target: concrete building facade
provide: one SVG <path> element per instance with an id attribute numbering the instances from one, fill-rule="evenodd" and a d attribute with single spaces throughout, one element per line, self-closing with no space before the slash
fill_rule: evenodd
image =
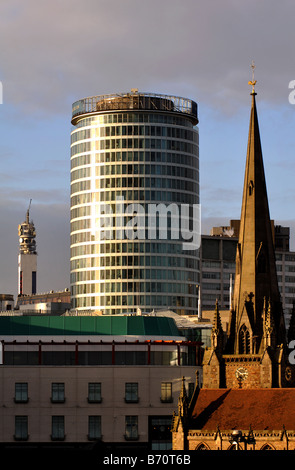
<path id="1" fill-rule="evenodd" d="M 170 449 L 172 445 L 170 428 L 173 410 L 181 389 L 181 376 L 186 377 L 189 395 L 195 387 L 195 371 L 200 369 L 200 342 L 188 341 L 181 333 L 172 318 L 141 316 L 118 316 L 83 316 L 79 317 L 29 316 L 16 317 L 3 315 L 0 319 L 0 400 L 2 405 L 0 409 L 0 441 L 4 446 L 9 444 L 27 446 L 34 444 L 52 446 L 57 442 L 66 445 L 78 442 L 81 446 L 101 441 L 109 449 L 129 448 L 163 450 Z"/>

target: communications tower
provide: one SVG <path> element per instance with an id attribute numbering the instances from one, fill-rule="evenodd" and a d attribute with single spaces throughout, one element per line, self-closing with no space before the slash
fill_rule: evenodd
<path id="1" fill-rule="evenodd" d="M 37 280 L 37 263 L 36 240 L 35 241 L 36 235 L 35 226 L 30 218 L 29 211 L 30 213 L 31 199 L 26 215 L 26 220 L 18 226 L 19 243 L 18 268 L 18 295 L 27 295 L 36 294 Z"/>

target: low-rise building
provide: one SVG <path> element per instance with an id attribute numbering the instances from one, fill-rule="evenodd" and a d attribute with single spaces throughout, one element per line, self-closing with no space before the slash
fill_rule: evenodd
<path id="1" fill-rule="evenodd" d="M 200 341 L 190 341 L 182 335 L 173 318 L 143 315 L 139 316 L 116 315 L 108 316 L 0 316 L 0 384 L 0 443 L 17 445 L 21 440 L 21 445 L 40 444 L 56 442 L 87 444 L 101 440 L 109 448 L 171 449 L 171 419 L 184 376 L 188 385 L 188 394 L 192 394 L 195 384 L 195 372 L 200 369 Z"/>
<path id="2" fill-rule="evenodd" d="M 12 311 L 14 307 L 14 296 L 10 294 L 0 294 L 0 312 L 3 311 L 7 312 L 8 311 Z"/>
<path id="3" fill-rule="evenodd" d="M 61 315 L 71 309 L 70 293 L 68 288 L 61 291 L 52 291 L 45 293 L 40 293 L 28 295 L 19 295 L 17 300 L 16 311 L 17 313 L 26 314 L 44 314 Z"/>

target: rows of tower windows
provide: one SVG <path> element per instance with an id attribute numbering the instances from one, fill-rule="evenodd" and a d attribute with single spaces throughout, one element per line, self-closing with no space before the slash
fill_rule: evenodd
<path id="1" fill-rule="evenodd" d="M 97 284 L 97 293 L 112 292 L 126 292 L 131 289 L 135 291 L 140 287 L 143 292 L 144 288 L 148 292 L 155 292 L 158 290 L 165 292 L 176 292 L 180 291 L 184 292 L 192 290 L 192 286 L 196 276 L 193 272 L 177 270 L 155 269 L 142 269 L 140 270 L 132 268 L 128 269 L 120 269 L 114 272 L 106 271 L 81 271 L 71 273 L 71 281 L 77 283 L 84 282 L 87 287 L 91 285 L 86 282 L 101 280 L 117 280 L 113 282 Z M 79 293 L 86 294 L 92 292 L 92 287 L 89 287 L 89 292 L 82 292 L 81 289 L 83 288 L 84 284 L 79 284 Z M 161 280 L 168 280 L 166 288 L 164 283 L 162 289 L 158 283 Z M 170 281 L 183 281 L 187 284 L 174 284 Z M 137 281 L 147 280 L 150 279 L 155 282 L 139 282 Z M 134 285 L 132 282 L 123 282 L 127 280 L 132 281 L 136 281 Z M 112 277 L 113 272 L 117 277 Z M 116 288 L 116 283 L 118 284 Z"/>
<path id="2" fill-rule="evenodd" d="M 197 170 L 182 166 L 175 166 L 156 164 L 158 165 L 131 164 L 112 164 L 104 166 L 95 166 L 94 168 L 90 166 L 81 167 L 71 172 L 71 182 L 72 182 L 78 179 L 96 177 L 128 175 L 142 175 L 149 174 L 153 175 L 164 176 L 165 178 L 162 183 L 160 178 L 158 178 L 160 182 L 159 187 L 167 188 L 172 187 L 173 179 L 168 179 L 169 183 L 166 184 L 166 176 L 172 176 L 172 177 L 185 179 L 187 181 L 183 181 L 183 186 L 188 183 L 187 179 L 197 181 L 198 174 Z M 134 186 L 145 187 L 146 185 L 154 187 L 157 182 L 153 181 L 157 178 L 146 178 L 142 177 L 140 178 L 136 177 L 138 183 Z M 127 186 L 128 178 L 123 178 L 116 182 L 116 187 Z"/>
<path id="3" fill-rule="evenodd" d="M 194 284 L 196 276 L 192 273 L 187 274 L 187 271 L 178 271 L 152 270 L 141 270 L 141 275 L 138 271 L 138 276 L 133 276 L 134 272 L 139 270 L 130 269 L 125 272 L 121 271 L 117 272 L 118 277 L 114 278 L 108 277 L 107 282 L 101 283 L 91 283 L 88 281 L 101 280 L 100 272 L 95 275 L 94 280 L 92 276 L 94 272 L 71 273 L 71 279 L 76 278 L 75 293 L 80 294 L 84 294 L 96 292 L 98 293 L 119 292 L 135 292 L 139 290 L 142 292 L 179 292 L 191 294 L 195 294 Z M 80 277 L 86 277 L 86 281 L 81 281 Z M 125 274 L 125 277 L 120 277 L 118 274 Z M 143 278 L 145 280 L 152 280 L 147 282 L 142 282 Z M 168 281 L 165 283 L 158 282 L 162 280 Z M 181 283 L 173 282 L 171 281 L 182 281 Z"/>
<path id="4" fill-rule="evenodd" d="M 98 217 L 92 220 L 91 218 L 86 218 L 75 220 L 71 223 L 71 231 L 72 233 L 76 231 L 81 230 L 93 229 L 96 231 L 101 229 L 101 218 Z M 114 227 L 109 226 L 106 230 L 108 230 L 108 235 L 104 236 L 108 239 L 115 239 L 115 231 Z M 145 222 L 146 224 L 145 236 L 140 238 L 144 238 L 147 240 L 150 238 L 157 238 L 149 235 L 148 225 L 149 219 L 147 214 Z M 163 236 L 162 239 L 172 240 L 177 237 L 171 236 L 170 223 L 168 220 L 167 235 Z M 118 224 L 117 228 L 120 229 L 125 227 L 125 221 L 123 221 Z M 111 214 L 115 223 L 115 215 L 114 217 L 115 212 Z M 190 222 L 192 222 L 193 218 L 189 218 Z M 144 220 L 140 221 L 143 225 Z M 105 217 L 109 218 L 109 214 Z M 178 215 L 176 221 L 178 223 Z M 93 255 L 96 251 L 92 251 Z M 132 217 L 130 215 L 130 220 Z"/>
<path id="5" fill-rule="evenodd" d="M 99 220 L 95 218 L 92 206 L 74 207 L 78 205 L 105 202 L 109 203 L 115 215 L 117 197 L 123 197 L 125 201 L 144 201 L 140 204 L 152 201 L 171 203 L 197 204 L 199 188 L 198 183 L 198 132 L 193 130 L 193 123 L 187 118 L 173 115 L 156 113 L 136 113 L 129 112 L 81 118 L 72 134 L 71 165 L 72 169 L 71 204 L 71 243 L 92 242 L 88 245 L 72 247 L 71 255 L 81 258 L 71 260 L 71 270 L 79 270 L 71 274 L 71 283 L 83 283 L 72 286 L 72 295 L 81 296 L 73 299 L 73 308 L 82 308 L 103 306 L 104 313 L 120 313 L 124 307 L 138 305 L 157 305 L 196 308 L 195 292 L 191 292 L 198 278 L 196 253 L 187 252 L 182 261 L 174 255 L 182 252 L 182 243 L 164 243 L 153 250 L 149 241 L 142 243 L 122 243 L 98 244 L 93 233 L 93 225 L 98 226 Z M 170 253 L 174 256 L 136 256 L 136 250 L 140 253 Z M 128 293 L 128 295 L 97 295 L 98 291 L 103 294 L 112 293 Z M 120 253 L 115 256 L 96 256 L 102 253 Z M 139 123 L 157 123 L 162 125 L 140 125 Z M 151 295 L 140 295 L 140 291 L 154 293 Z M 107 125 L 105 124 L 131 123 L 129 125 Z M 185 294 L 188 295 L 163 295 L 163 293 Z M 158 269 L 150 269 L 149 266 L 158 266 Z M 96 267 L 102 268 L 98 270 L 88 270 Z M 147 279 L 158 281 L 142 282 Z M 72 220 L 80 216 L 82 220 Z M 169 127 L 170 124 L 182 127 Z M 133 253 L 128 256 L 121 253 Z M 90 178 L 83 181 L 76 180 Z M 85 268 L 89 271 L 80 271 Z"/>
<path id="6" fill-rule="evenodd" d="M 101 308 L 105 314 L 124 313 L 128 311 L 128 307 L 134 307 L 135 306 L 151 308 L 158 307 L 171 308 L 175 308 L 177 313 L 178 313 L 177 309 L 192 309 L 195 313 L 196 309 L 196 296 L 188 297 L 180 294 L 176 295 L 164 295 L 160 293 L 156 295 L 145 295 L 136 293 L 134 294 L 122 295 L 96 296 L 87 295 L 79 297 L 77 296 L 72 299 L 73 308 L 90 308 L 92 307 Z"/>
<path id="7" fill-rule="evenodd" d="M 118 268 L 117 270 L 113 269 L 100 270 L 96 272 L 95 279 L 89 279 L 91 280 L 100 281 L 98 280 L 108 281 L 112 280 L 116 282 L 130 280 L 157 280 L 157 290 L 165 292 L 168 288 L 170 291 L 170 287 L 165 288 L 165 283 L 163 283 L 163 287 L 160 286 L 159 280 L 172 281 L 182 281 L 193 285 L 197 281 L 195 272 L 178 269 L 179 270 L 171 269 L 138 269 L 134 268 L 124 269 Z M 88 289 L 88 292 L 81 292 L 81 288 L 84 288 L 82 283 L 79 288 L 79 293 L 91 293 L 97 283 L 93 283 L 93 287 L 85 283 L 85 289 Z M 127 291 L 128 285 L 124 286 L 118 287 L 118 291 Z M 145 287 L 143 282 L 141 287 L 151 291 L 149 282 Z M 103 283 L 101 288 L 97 287 L 98 292 L 101 289 L 104 293 Z M 183 287 L 178 287 L 177 287 L 177 291 Z M 136 288 L 132 289 L 137 291 L 137 287 Z M 138 281 L 135 285 L 139 285 Z M 183 288 L 184 292 L 187 289 Z M 218 288 L 215 286 L 214 290 Z"/>
<path id="8" fill-rule="evenodd" d="M 136 281 L 132 278 L 129 280 L 126 279 L 113 282 L 111 281 L 102 283 L 92 284 L 87 283 L 88 279 L 82 284 L 77 284 L 82 281 L 77 281 L 76 286 L 80 286 L 74 291 L 78 294 L 87 294 L 95 292 L 99 294 L 112 293 L 118 293 L 137 292 L 139 288 L 141 292 L 151 293 L 157 293 L 161 288 L 164 293 L 187 293 L 191 295 L 195 295 L 195 288 L 191 279 L 185 283 L 187 284 L 171 282 L 171 279 L 167 282 L 161 285 L 157 279 L 153 277 L 151 282 Z M 72 273 L 71 278 L 76 274 L 82 274 L 83 273 Z"/>
<path id="9" fill-rule="evenodd" d="M 107 269 L 111 267 L 125 267 L 136 266 L 143 267 L 156 266 L 161 267 L 168 268 L 167 274 L 167 279 L 171 278 L 169 272 L 169 268 L 175 268 L 196 269 L 199 264 L 196 258 L 170 256 L 155 257 L 145 256 L 118 256 L 104 257 L 100 255 L 93 257 L 83 257 L 88 255 L 83 250 L 83 246 L 81 257 L 74 258 L 73 254 L 78 254 L 72 247 L 71 270 L 90 268 L 95 268 L 95 267 Z M 140 273 L 135 277 L 143 278 Z M 118 271 L 115 277 L 121 275 Z M 104 276 L 103 271 L 100 276 Z M 163 279 L 166 278 L 163 274 Z"/>
<path id="10" fill-rule="evenodd" d="M 126 191 L 122 190 L 119 194 L 114 191 L 106 192 L 106 196 L 100 196 L 105 192 L 99 193 L 88 192 L 77 194 L 73 194 L 71 197 L 71 207 L 78 205 L 88 204 L 93 202 L 93 196 L 97 202 L 105 200 L 110 201 L 116 201 L 116 196 L 123 196 L 125 201 L 127 200 L 136 201 L 134 200 L 143 201 L 161 201 L 165 202 L 164 197 L 168 203 L 174 201 L 174 194 L 177 194 L 177 199 L 182 199 L 177 193 L 169 191 L 163 192 L 163 196 L 161 195 L 161 191 L 153 191 L 147 190 L 146 192 L 142 190 L 134 190 L 135 192 L 131 190 Z M 189 199 L 182 202 L 191 204 L 198 203 L 198 196 L 186 194 L 186 199 Z M 138 199 L 134 199 L 135 196 L 138 196 Z"/>
<path id="11" fill-rule="evenodd" d="M 177 244 L 166 244 L 170 247 L 165 247 L 165 243 L 161 244 L 156 244 L 156 248 L 154 248 L 152 243 L 152 249 L 150 249 L 150 245 L 147 241 L 145 253 L 147 258 L 145 262 L 147 264 L 153 266 L 157 264 L 158 266 L 162 263 L 162 259 L 154 264 L 155 257 L 149 258 L 148 253 L 172 254 L 174 259 L 184 259 L 183 263 L 188 267 L 190 254 L 183 256 L 181 243 Z M 117 255 L 112 257 L 113 258 L 108 261 L 107 257 L 103 262 L 105 266 L 117 266 L 120 261 L 123 263 L 128 263 L 128 260 L 124 254 L 122 258 L 117 258 L 123 253 L 138 253 L 142 245 L 123 243 L 117 242 Z M 74 246 L 71 249 L 71 259 L 77 256 L 98 255 L 100 256 L 106 253 L 105 246 L 94 243 L 89 244 Z M 169 266 L 172 262 L 171 266 L 178 266 L 179 261 L 172 261 L 172 257 L 166 257 L 170 259 L 164 266 Z M 115 241 L 111 251 L 115 254 L 116 245 L 115 247 Z M 142 261 L 136 258 L 135 258 L 134 263 Z M 182 254 L 181 258 L 176 256 L 178 254 Z M 122 251 L 118 251 L 120 246 L 122 247 Z M 96 265 L 94 260 L 93 267 L 97 266 Z M 175 252 L 173 252 L 173 247 L 175 247 Z M 144 250 L 139 252 L 144 253 Z M 157 259 L 159 259 L 158 255 Z"/>
<path id="12" fill-rule="evenodd" d="M 72 133 L 71 138 L 71 143 L 73 144 L 77 142 L 93 138 L 95 136 L 96 138 L 130 136 L 149 136 L 174 138 L 198 142 L 198 133 L 184 128 L 160 126 L 127 125 L 121 125 L 119 126 L 99 126 L 93 129 L 90 128 L 77 131 Z"/>
<path id="13" fill-rule="evenodd" d="M 106 283 L 103 286 L 95 283 L 86 283 L 73 285 L 71 294 L 76 295 L 95 294 L 99 295 L 102 294 L 99 298 L 101 305 L 111 305 L 107 302 L 107 298 L 104 294 L 113 294 L 113 305 L 128 305 L 127 300 L 127 295 L 120 295 L 121 293 L 126 294 L 134 294 L 140 296 L 145 297 L 151 293 L 161 293 L 164 299 L 165 294 L 187 294 L 195 297 L 196 293 L 194 288 L 190 285 L 182 283 L 174 283 L 170 282 L 166 283 L 156 282 L 124 282 L 120 283 Z M 100 289 L 104 290 L 105 292 L 99 292 Z M 145 292 L 145 296 L 141 293 Z M 163 302 L 167 305 L 167 301 Z"/>
<path id="14" fill-rule="evenodd" d="M 91 117 L 83 118 L 73 127 L 74 130 L 79 128 L 93 125 L 104 124 L 130 123 L 160 123 L 180 126 L 184 126 L 189 128 L 193 128 L 193 125 L 190 119 L 170 114 L 152 113 L 144 113 L 146 112 L 135 113 L 129 112 L 131 113 L 117 113 L 104 114 Z"/>
<path id="15" fill-rule="evenodd" d="M 78 153 L 90 152 L 92 150 L 101 151 L 99 150 L 122 149 L 153 149 L 172 150 L 180 152 L 184 152 L 193 154 L 197 154 L 197 146 L 198 145 L 179 140 L 170 140 L 142 138 L 137 138 L 129 137 L 131 138 L 113 139 L 109 139 L 93 141 L 88 141 L 76 144 L 71 147 L 71 156 L 72 156 Z"/>
<path id="16" fill-rule="evenodd" d="M 195 289 L 192 283 L 189 284 L 168 282 L 162 284 L 157 281 L 147 282 L 135 282 L 133 280 L 126 282 L 110 282 L 94 284 L 77 284 L 72 288 L 73 294 L 79 295 L 96 293 L 99 294 L 105 294 L 135 293 L 139 290 L 147 294 L 161 292 L 165 294 L 174 294 L 178 293 L 187 294 L 195 296 Z"/>
<path id="17" fill-rule="evenodd" d="M 178 254 L 182 254 L 182 243 L 172 242 L 167 243 L 167 241 L 161 242 L 160 241 L 154 242 L 144 242 L 146 243 L 136 241 L 132 242 L 116 242 L 115 240 L 111 242 L 103 242 L 99 244 L 93 244 L 93 246 L 98 248 L 97 250 L 93 249 L 93 253 L 98 253 L 98 250 L 101 254 L 118 253 L 151 253 L 168 254 L 172 253 L 174 256 Z M 89 266 L 83 266 L 86 267 L 91 267 Z"/>
<path id="18" fill-rule="evenodd" d="M 84 257 L 73 259 L 71 259 L 71 270 L 91 268 L 100 267 L 100 256 L 95 256 L 91 257 Z M 192 264 L 193 265 L 198 267 L 199 263 L 195 256 L 190 262 L 187 257 L 183 263 L 187 268 L 194 269 L 196 268 L 191 268 Z M 168 267 L 168 263 L 172 267 L 177 267 L 179 261 L 173 262 L 175 261 L 170 260 L 166 262 L 164 261 L 163 256 L 161 260 L 163 267 Z M 110 260 L 110 266 L 117 266 L 113 263 L 120 262 L 116 258 Z M 149 263 L 150 267 L 155 265 L 153 260 L 147 260 L 144 262 Z M 116 278 L 121 274 L 117 272 L 117 274 L 112 272 L 112 278 Z M 171 275 L 167 272 L 167 278 Z M 159 261 L 157 261 L 157 264 L 161 262 Z M 104 274 L 101 275 L 104 276 Z"/>
<path id="19" fill-rule="evenodd" d="M 198 168 L 198 160 L 195 155 L 181 154 L 177 153 L 145 151 L 146 152 L 132 151 L 116 151 L 112 152 L 104 152 L 94 153 L 94 163 L 92 159 L 93 154 L 88 153 L 84 154 L 77 154 L 72 156 L 71 161 L 71 167 L 72 169 L 79 166 L 89 165 L 93 163 L 97 164 L 114 163 L 126 162 L 165 163 L 174 165 L 181 165 Z"/>
<path id="20" fill-rule="evenodd" d="M 198 183 L 186 182 L 181 183 L 177 180 L 171 181 L 171 185 L 178 188 L 171 191 L 149 190 L 131 189 L 127 190 L 121 189 L 113 189 L 113 185 L 117 183 L 117 179 L 107 179 L 102 183 L 101 181 L 97 183 L 99 186 L 109 186 L 101 192 L 101 187 L 94 193 L 90 191 L 91 182 L 89 180 L 86 185 L 85 182 L 74 183 L 72 186 L 71 207 L 95 202 L 116 201 L 117 197 L 123 197 L 125 202 L 126 200 L 137 201 L 150 201 L 175 202 L 180 201 L 184 203 L 191 204 L 198 203 L 199 199 L 197 193 L 189 190 L 188 188 L 194 188 L 198 191 Z M 188 191 L 181 196 L 178 192 L 180 188 L 183 191 Z M 163 181 L 163 185 L 170 185 L 169 178 L 165 182 Z M 89 191 L 81 194 L 75 194 L 81 191 Z M 155 177 L 157 186 L 159 183 L 159 179 Z M 130 189 L 136 187 L 136 185 L 130 185 Z M 137 178 L 132 178 L 135 183 Z M 128 184 L 132 182 L 128 180 Z M 121 184 L 119 180 L 117 184 Z M 82 188 L 89 188 L 86 190 Z"/>
<path id="21" fill-rule="evenodd" d="M 89 231 L 81 231 L 79 232 L 75 232 L 71 234 L 71 245 L 79 243 L 87 243 L 95 241 L 95 236 Z M 127 250 L 127 245 L 118 244 L 117 249 L 116 249 L 114 244 L 112 250 L 113 253 L 118 252 L 118 253 L 125 252 L 131 252 L 133 251 L 132 247 Z M 94 254 L 99 253 L 105 253 L 105 245 L 96 241 L 96 250 L 91 252 Z M 153 247 L 151 252 L 157 252 L 160 253 L 172 252 L 171 251 L 170 247 L 158 246 L 155 251 L 154 251 Z M 139 251 L 143 253 L 145 251 L 142 243 L 139 248 L 137 245 L 134 249 L 135 253 Z M 181 253 L 180 247 L 177 251 L 172 251 L 174 254 Z M 148 246 L 148 253 L 150 252 L 150 248 Z M 116 243 L 115 238 L 112 243 Z"/>
<path id="22" fill-rule="evenodd" d="M 137 256 L 136 254 L 124 255 L 103 256 L 101 252 L 98 256 L 94 257 L 93 267 L 126 266 L 160 266 L 176 268 L 183 268 L 196 269 L 197 265 L 197 259 L 187 256 L 176 256 L 176 253 L 171 256 L 150 256 L 146 254 L 145 256 Z M 89 245 L 85 246 L 71 247 L 71 259 L 89 254 L 87 249 Z"/>
<path id="23" fill-rule="evenodd" d="M 198 197 L 195 193 L 187 192 L 185 193 L 176 191 L 148 190 L 133 190 L 103 190 L 100 194 L 98 191 L 99 196 L 97 202 L 105 202 L 116 201 L 118 197 L 124 198 L 124 201 L 151 201 L 172 203 L 171 202 L 194 205 L 198 203 Z M 80 181 L 72 185 L 72 195 L 79 192 L 90 191 L 91 187 L 91 183 L 90 179 L 85 181 Z M 91 192 L 88 197 L 80 198 L 81 203 L 90 202 L 93 198 L 93 193 Z M 72 201 L 72 207 L 77 204 L 78 199 Z"/>
<path id="24" fill-rule="evenodd" d="M 147 269 L 143 270 L 131 269 L 126 270 L 109 271 L 100 271 L 96 274 L 95 279 L 89 279 L 97 282 L 88 284 L 87 280 L 80 284 L 77 283 L 83 281 L 77 281 L 74 294 L 86 294 L 95 292 L 99 293 L 112 292 L 129 292 L 129 290 L 137 292 L 139 290 L 142 292 L 172 292 L 193 293 L 193 286 L 197 280 L 197 275 L 193 272 L 169 270 L 151 270 Z M 171 281 L 183 281 L 180 283 L 175 283 Z M 98 281 L 108 281 L 110 282 L 99 283 Z M 142 280 L 152 280 L 147 282 L 142 282 Z M 161 280 L 167 281 L 161 284 Z"/>
<path id="25" fill-rule="evenodd" d="M 71 191 L 73 196 L 76 192 L 85 191 L 89 191 L 91 188 L 97 191 L 95 198 L 97 202 L 107 200 L 115 200 L 117 196 L 129 196 L 126 190 L 120 188 L 134 188 L 134 196 L 136 200 L 144 200 L 141 198 L 151 199 L 155 200 L 157 195 L 156 192 L 157 189 L 167 190 L 168 189 L 188 192 L 193 194 L 195 201 L 197 198 L 198 183 L 191 181 L 177 178 L 154 178 L 134 177 L 122 177 L 100 179 L 96 179 L 94 183 L 90 180 L 81 180 L 72 184 Z M 171 195 L 176 193 L 162 190 L 158 200 L 173 200 Z M 112 194 L 108 196 L 104 196 L 104 192 L 109 190 L 111 190 Z M 142 190 L 135 189 L 136 188 L 146 188 L 145 192 Z M 168 196 L 165 194 L 169 192 Z"/>
<path id="26" fill-rule="evenodd" d="M 159 225 L 158 222 L 161 213 L 149 216 L 148 210 L 146 210 L 144 215 L 138 215 L 138 224 L 142 230 L 139 237 L 137 233 L 133 238 L 146 239 L 156 239 Z M 107 232 L 105 236 L 106 239 L 116 239 L 116 230 L 122 229 L 126 229 L 126 223 L 133 219 L 134 215 L 124 216 L 124 213 L 118 213 L 114 210 L 111 212 L 107 212 L 105 216 L 107 220 L 105 228 Z M 105 222 L 102 223 L 103 219 L 103 213 L 100 217 L 75 219 L 71 223 L 71 232 L 90 229 L 96 232 L 101 230 Z M 176 206 L 177 212 L 174 217 L 171 217 L 171 211 L 167 210 L 167 228 L 159 238 L 168 240 L 177 239 L 181 240 L 181 232 L 179 235 L 175 236 L 171 234 L 171 224 L 173 229 L 179 228 L 179 218 L 182 214 Z M 190 230 L 194 229 L 193 224 L 194 219 L 190 216 L 187 220 L 188 221 Z M 127 238 L 126 233 L 119 237 L 122 238 Z M 174 220 L 174 227 L 171 223 L 171 220 Z M 187 206 L 189 201 L 185 201 Z M 93 255 L 96 251 L 92 251 Z M 130 235 L 128 239 L 132 238 Z M 165 217 L 166 213 L 163 213 Z M 110 217 L 112 221 L 109 221 Z M 153 229 L 155 226 L 155 232 Z"/>
<path id="27" fill-rule="evenodd" d="M 143 256 L 131 255 L 125 256 L 117 255 L 115 256 L 100 256 L 96 258 L 97 262 L 96 265 L 101 268 L 108 267 L 143 266 L 147 267 L 150 266 L 160 266 L 165 267 L 196 269 L 196 260 L 190 257 L 180 256 L 182 257 L 172 256 Z M 79 249 L 85 250 L 84 246 L 80 247 L 76 247 L 71 249 L 71 258 L 81 254 L 78 250 Z M 82 255 L 87 254 L 83 250 Z M 95 271 L 93 271 L 93 276 L 95 276 Z"/>
<path id="28" fill-rule="evenodd" d="M 122 215 L 122 220 L 116 220 L 121 218 L 120 213 L 117 218 L 114 213 L 107 213 L 104 219 L 103 213 L 100 217 L 92 218 L 75 219 L 71 224 L 71 233 L 81 230 L 93 230 L 91 241 L 99 242 L 101 240 L 129 239 L 150 240 L 160 239 L 161 240 L 179 240 L 181 243 L 185 241 L 178 229 L 179 223 L 178 212 L 173 219 L 168 212 L 167 220 L 167 224 L 165 224 L 165 230 L 159 232 L 158 228 L 159 217 L 147 216 L 138 216 L 138 224 L 140 229 L 140 233 L 136 233 L 136 226 L 134 229 L 134 235 L 131 233 L 132 227 L 129 232 L 123 232 L 126 228 L 126 223 L 133 219 L 133 215 L 127 217 Z M 190 231 L 194 228 L 193 224 L 194 220 L 191 216 L 187 220 L 189 224 Z M 88 249 L 88 254 L 94 254 L 99 251 L 93 247 Z M 103 230 L 105 231 L 102 237 L 98 234 Z M 174 220 L 174 226 L 170 223 Z M 118 231 L 120 231 L 120 235 L 117 236 Z M 107 223 L 104 229 L 104 223 Z M 161 225 L 164 227 L 164 223 Z"/>
<path id="29" fill-rule="evenodd" d="M 73 259 L 72 258 L 70 263 L 72 271 L 77 269 L 82 270 L 82 269 L 100 267 L 100 256 L 94 257 L 85 257 Z M 116 279 L 123 276 L 124 273 L 117 270 L 112 270 L 111 274 L 109 274 L 110 270 L 106 268 L 106 275 L 102 269 L 100 272 L 101 279 Z M 181 278 L 181 274 L 171 274 L 168 268 L 166 278 L 169 279 L 169 278 L 174 279 Z M 176 266 L 172 266 L 175 261 L 170 261 L 164 262 L 163 256 L 161 260 L 163 266 L 166 268 L 169 262 L 171 264 L 171 267 L 177 267 L 178 261 L 175 262 Z M 132 274 L 138 278 L 143 279 L 142 273 L 137 273 L 137 270 Z M 198 266 L 200 264 L 195 258 L 191 261 Z M 187 264 L 191 264 L 191 262 L 186 260 L 182 263 Z M 114 264 L 109 264 L 112 266 L 117 266 Z M 147 275 L 149 279 L 149 274 L 147 270 Z M 110 263 L 114 262 L 110 260 Z M 177 272 L 176 270 L 172 272 Z M 153 264 L 150 265 L 153 266 Z"/>

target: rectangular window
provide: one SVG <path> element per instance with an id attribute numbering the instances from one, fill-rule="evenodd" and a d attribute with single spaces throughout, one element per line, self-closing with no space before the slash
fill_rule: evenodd
<path id="1" fill-rule="evenodd" d="M 157 450 L 164 451 L 172 449 L 171 426 L 171 416 L 149 416 L 149 441 L 152 450 Z"/>
<path id="2" fill-rule="evenodd" d="M 15 383 L 15 395 L 14 399 L 15 403 L 27 403 L 28 401 L 28 383 Z"/>
<path id="3" fill-rule="evenodd" d="M 54 403 L 64 403 L 65 401 L 65 384 L 63 383 L 52 383 L 52 389 L 51 402 Z"/>
<path id="4" fill-rule="evenodd" d="M 162 382 L 161 385 L 161 402 L 164 403 L 171 403 L 173 402 L 172 391 L 172 383 L 170 382 Z"/>
<path id="5" fill-rule="evenodd" d="M 101 416 L 89 416 L 88 419 L 88 439 L 91 440 L 101 439 Z"/>
<path id="6" fill-rule="evenodd" d="M 125 402 L 130 403 L 138 403 L 139 399 L 138 394 L 138 383 L 125 383 Z"/>
<path id="7" fill-rule="evenodd" d="M 52 428 L 51 439 L 54 440 L 64 440 L 65 438 L 65 431 L 64 416 L 52 416 Z"/>
<path id="8" fill-rule="evenodd" d="M 28 438 L 28 416 L 15 416 L 15 430 L 14 439 L 17 440 L 27 440 Z"/>
<path id="9" fill-rule="evenodd" d="M 88 383 L 88 402 L 91 403 L 99 403 L 102 401 L 101 394 L 101 383 Z"/>
<path id="10" fill-rule="evenodd" d="M 137 440 L 139 436 L 138 435 L 138 416 L 126 416 L 125 419 L 125 439 L 128 440 Z"/>
<path id="11" fill-rule="evenodd" d="M 20 270 L 19 286 L 19 294 L 22 295 L 23 293 L 23 272 L 21 271 Z"/>
<path id="12" fill-rule="evenodd" d="M 32 274 L 32 294 L 36 294 L 37 290 L 37 284 L 36 271 L 33 271 Z"/>

